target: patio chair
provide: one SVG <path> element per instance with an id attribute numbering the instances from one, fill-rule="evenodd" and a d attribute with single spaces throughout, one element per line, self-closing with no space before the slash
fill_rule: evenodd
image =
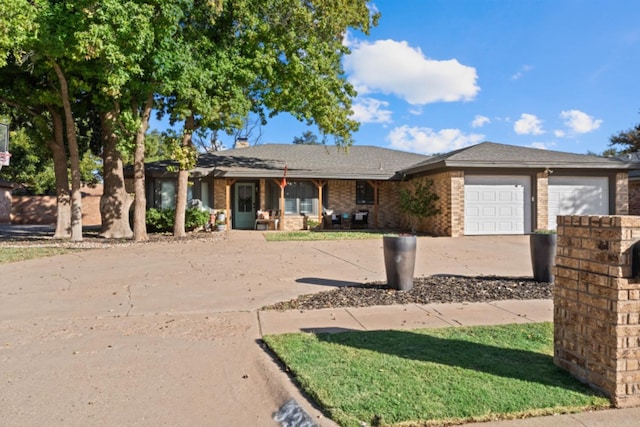
<path id="1" fill-rule="evenodd" d="M 353 212 L 351 220 L 351 227 L 354 228 L 368 228 L 368 217 L 369 211 L 367 210 L 359 210 L 354 212 Z"/>

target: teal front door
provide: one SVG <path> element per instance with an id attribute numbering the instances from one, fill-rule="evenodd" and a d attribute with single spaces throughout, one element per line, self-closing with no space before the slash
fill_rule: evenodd
<path id="1" fill-rule="evenodd" d="M 235 221 L 234 228 L 239 229 L 253 229 L 255 222 L 255 183 L 235 183 L 234 217 Z"/>

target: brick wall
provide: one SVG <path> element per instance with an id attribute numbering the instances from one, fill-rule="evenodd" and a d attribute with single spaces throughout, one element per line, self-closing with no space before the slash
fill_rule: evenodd
<path id="1" fill-rule="evenodd" d="M 423 232 L 439 236 L 449 236 L 456 237 L 464 234 L 464 173 L 461 171 L 448 171 L 432 175 L 420 177 L 410 181 L 402 183 L 402 188 L 406 188 L 411 189 L 414 181 L 431 179 L 433 182 L 432 190 L 439 196 L 436 206 L 440 209 L 440 213 L 433 217 L 419 220 L 417 230 Z M 409 218 L 404 217 L 403 222 L 406 228 L 410 223 Z M 402 215 L 397 208 L 393 214 L 402 218 Z"/>
<path id="2" fill-rule="evenodd" d="M 554 362 L 579 379 L 606 393 L 616 407 L 640 406 L 640 280 L 632 277 L 632 246 L 640 240 L 640 217 L 622 216 L 559 216 L 558 221 L 558 242 L 555 272 L 554 299 Z"/>
<path id="3" fill-rule="evenodd" d="M 11 223 L 16 224 L 38 224 L 55 225 L 57 216 L 57 202 L 55 196 L 13 196 L 11 203 Z M 100 202 L 102 191 L 102 186 L 95 188 L 82 187 L 82 218 L 83 226 L 94 226 L 101 225 Z"/>
<path id="4" fill-rule="evenodd" d="M 628 181 L 628 192 L 629 214 L 632 215 L 640 215 L 640 181 Z"/>

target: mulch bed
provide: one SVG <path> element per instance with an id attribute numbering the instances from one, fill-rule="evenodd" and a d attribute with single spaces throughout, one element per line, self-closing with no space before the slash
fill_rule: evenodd
<path id="1" fill-rule="evenodd" d="M 288 310 L 292 309 L 305 310 L 328 308 L 363 307 L 380 305 L 481 302 L 511 300 L 551 299 L 553 284 L 544 282 L 537 282 L 530 278 L 516 278 L 485 276 L 475 277 L 440 275 L 414 278 L 414 287 L 409 291 L 400 291 L 388 288 L 385 283 L 369 283 L 360 285 L 340 287 L 336 289 L 302 296 L 291 300 L 264 307 L 265 310 Z"/>

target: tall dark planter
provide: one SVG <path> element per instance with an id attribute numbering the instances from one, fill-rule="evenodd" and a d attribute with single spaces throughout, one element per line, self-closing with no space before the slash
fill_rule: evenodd
<path id="1" fill-rule="evenodd" d="M 417 240 L 415 235 L 410 235 L 406 236 L 383 236 L 383 245 L 385 265 L 388 286 L 392 288 L 404 291 L 408 291 L 412 289 L 414 276 L 416 247 Z"/>
<path id="2" fill-rule="evenodd" d="M 557 236 L 556 234 L 537 234 L 535 233 L 530 235 L 530 249 L 534 280 L 541 282 L 548 282 L 552 283 L 554 281 L 553 272 L 553 267 L 555 263 Z"/>

